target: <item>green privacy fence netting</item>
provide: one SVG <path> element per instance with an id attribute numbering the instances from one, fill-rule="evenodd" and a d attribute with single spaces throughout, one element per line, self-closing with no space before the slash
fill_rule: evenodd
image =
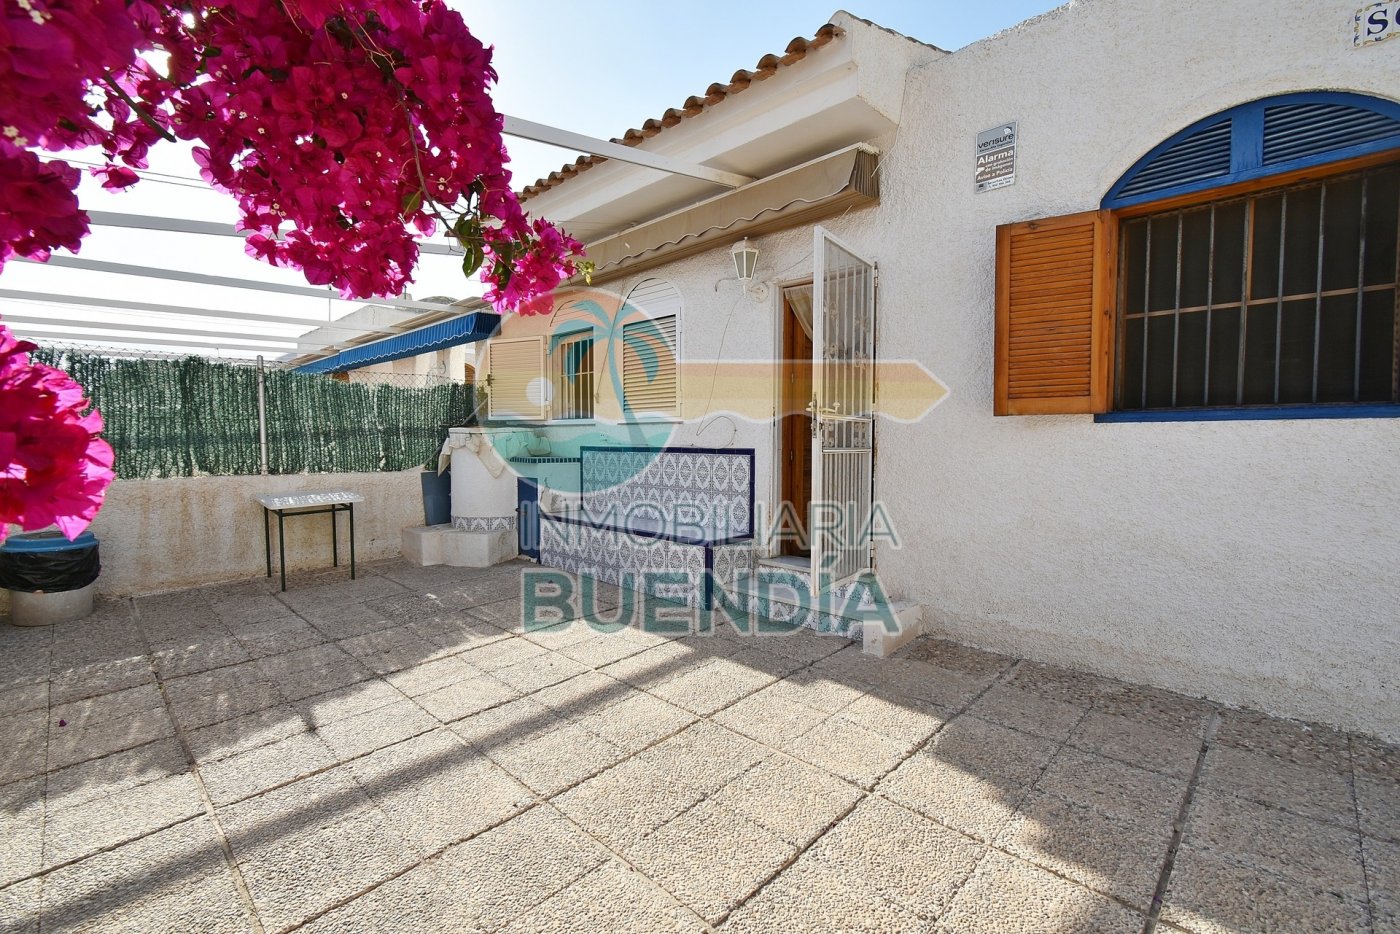
<path id="1" fill-rule="evenodd" d="M 31 355 L 35 361 L 62 368 L 82 384 L 106 421 L 104 436 L 116 451 L 116 473 L 122 479 L 252 474 L 260 473 L 257 367 L 216 362 L 197 357 L 174 359 L 132 359 L 41 347 Z M 474 408 L 472 386 L 456 383 L 419 387 L 342 382 L 325 376 L 271 369 L 264 372 L 268 470 L 272 474 L 399 471 L 422 465 L 437 451 L 449 427 L 471 423 Z"/>

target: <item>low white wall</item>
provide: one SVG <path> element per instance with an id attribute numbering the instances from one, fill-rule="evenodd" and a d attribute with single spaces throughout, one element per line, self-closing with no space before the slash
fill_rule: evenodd
<path id="1" fill-rule="evenodd" d="M 105 595 L 134 595 L 252 577 L 265 573 L 263 510 L 253 497 L 266 493 L 343 489 L 361 493 L 366 499 L 355 507 L 357 562 L 384 559 L 400 554 L 402 528 L 423 523 L 419 469 L 400 472 L 208 477 L 115 481 L 109 489 L 105 505 L 91 527 L 100 542 L 102 573 L 97 586 Z M 288 571 L 331 567 L 330 515 L 288 518 L 285 525 Z M 339 516 L 341 564 L 349 564 L 348 522 Z M 276 530 L 273 526 L 274 575 L 277 571 Z M 0 611 L 5 609 L 6 593 L 0 590 Z"/>

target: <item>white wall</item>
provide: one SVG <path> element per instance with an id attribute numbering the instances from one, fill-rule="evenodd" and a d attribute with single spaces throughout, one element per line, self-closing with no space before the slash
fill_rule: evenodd
<path id="1" fill-rule="evenodd" d="M 1232 0 L 1182 0 L 1167 7 L 1118 0 L 1084 0 L 930 65 L 912 75 L 903 127 L 883 173 L 882 215 L 890 233 L 871 246 L 882 261 L 880 341 L 909 350 L 952 388 L 952 396 L 922 424 L 881 433 L 876 481 L 910 547 L 879 553 L 879 569 L 905 594 L 925 604 L 938 631 L 960 640 L 1222 700 L 1400 737 L 1400 535 L 1394 516 L 1400 513 L 1400 422 L 1386 419 L 1095 425 L 1089 416 L 992 418 L 994 228 L 1000 223 L 1094 208 L 1112 183 L 1150 147 L 1199 118 L 1252 99 L 1298 90 L 1341 88 L 1394 99 L 1400 90 L 1400 42 L 1352 49 L 1353 0 L 1265 5 Z M 971 185 L 974 134 L 1007 119 L 1019 121 L 1018 181 L 1013 187 L 978 195 Z"/>
<path id="2" fill-rule="evenodd" d="M 355 506 L 357 562 L 383 559 L 399 555 L 402 528 L 423 523 L 419 469 L 402 472 L 182 478 L 114 481 L 108 492 L 105 505 L 90 528 L 99 539 L 102 571 L 97 590 L 106 595 L 143 594 L 265 574 L 263 512 L 254 495 L 297 491 L 346 489 L 361 493 L 366 501 Z M 331 567 L 330 515 L 286 519 L 287 571 Z M 341 562 L 348 565 L 347 518 L 339 515 Z M 273 519 L 273 570 L 277 574 L 276 527 Z"/>
<path id="3" fill-rule="evenodd" d="M 1202 117 L 1260 97 L 1300 90 L 1353 90 L 1393 99 L 1400 93 L 1400 40 L 1353 50 L 1351 24 L 1358 0 L 1323 0 L 1268 6 L 1237 0 L 1179 0 L 1168 7 L 1121 0 L 1078 0 L 1062 9 L 909 72 L 901 129 L 882 141 L 881 205 L 826 221 L 823 225 L 880 264 L 878 340 L 882 356 L 916 358 L 951 388 L 951 396 L 920 423 L 878 425 L 876 487 L 906 545 L 877 550 L 877 568 L 892 593 L 924 604 L 933 631 L 966 643 L 1400 739 L 1400 528 L 1400 421 L 1385 419 L 1096 425 L 1090 416 L 996 418 L 992 415 L 995 227 L 1002 223 L 1095 208 L 1113 182 L 1152 146 Z M 682 357 L 771 359 L 775 352 L 776 289 L 764 304 L 742 299 L 732 276 L 727 246 L 608 285 L 622 294 L 643 277 L 670 278 L 683 295 Z M 759 499 L 773 495 L 772 423 L 722 418 L 691 408 L 673 443 L 756 447 Z M 974 135 L 1005 120 L 1019 121 L 1018 181 L 1010 188 L 975 195 L 972 180 Z M 811 276 L 812 232 L 805 228 L 760 238 L 760 277 L 774 285 Z"/>

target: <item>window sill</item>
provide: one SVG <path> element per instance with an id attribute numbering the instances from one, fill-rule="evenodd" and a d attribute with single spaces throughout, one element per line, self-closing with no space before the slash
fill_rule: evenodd
<path id="1" fill-rule="evenodd" d="M 1375 404 L 1295 405 L 1206 408 L 1190 409 L 1122 411 L 1094 415 L 1094 423 L 1136 423 L 1314 419 L 1400 418 L 1400 404 L 1373 403 Z"/>
<path id="2" fill-rule="evenodd" d="M 579 418 L 577 419 L 551 419 L 536 423 L 544 427 L 563 426 L 582 426 L 593 425 L 597 423 L 597 418 Z"/>
<path id="3" fill-rule="evenodd" d="M 644 416 L 640 417 L 626 418 L 620 423 L 626 425 L 671 424 L 680 424 L 684 423 L 684 419 L 676 416 Z"/>

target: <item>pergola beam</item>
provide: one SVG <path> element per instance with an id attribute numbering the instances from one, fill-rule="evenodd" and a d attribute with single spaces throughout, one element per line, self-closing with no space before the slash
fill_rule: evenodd
<path id="1" fill-rule="evenodd" d="M 160 335 L 184 335 L 205 338 L 217 338 L 224 334 L 234 339 L 273 342 L 281 346 L 290 345 L 301 346 L 298 335 L 266 337 L 255 334 L 221 332 L 217 329 L 203 328 L 184 328 L 155 324 L 143 324 L 94 320 L 61 320 L 25 315 L 16 315 L 7 313 L 3 319 L 9 323 L 70 328 L 98 328 L 113 331 L 144 333 Z"/>
<path id="2" fill-rule="evenodd" d="M 251 232 L 238 230 L 234 225 L 199 220 L 98 211 L 88 211 L 91 223 L 98 226 L 157 231 L 246 238 Z M 463 254 L 443 244 L 419 243 L 419 251 L 426 254 L 454 256 L 460 259 Z"/>
<path id="3" fill-rule="evenodd" d="M 212 349 L 229 351 L 234 350 L 268 354 L 280 354 L 297 351 L 295 345 L 264 346 L 231 342 L 204 341 L 196 339 L 169 339 L 134 337 L 118 335 L 97 335 L 91 334 L 77 335 L 25 328 L 17 329 L 21 337 L 65 343 L 91 344 L 101 346 L 109 346 L 115 344 L 132 347 L 135 351 L 146 346 L 167 346 Z"/>
<path id="4" fill-rule="evenodd" d="M 0 299 L 101 309 L 126 310 L 228 320 L 248 321 L 303 326 L 310 328 L 342 331 L 354 334 L 378 334 L 391 335 L 403 332 L 403 327 L 378 327 L 345 325 L 336 321 L 283 315 L 200 308 L 115 299 L 14 290 L 0 289 Z"/>
<path id="5" fill-rule="evenodd" d="M 622 162 L 698 179 L 732 189 L 751 183 L 754 179 L 743 175 L 675 159 L 642 149 L 591 137 L 504 114 L 502 132 L 507 135 L 603 157 Z"/>
<path id="6" fill-rule="evenodd" d="M 29 257 L 15 256 L 15 260 L 39 265 L 109 273 L 275 293 L 341 301 L 356 301 L 342 298 L 335 292 L 312 287 L 217 276 L 207 274 L 58 255 L 54 255 L 45 263 Z M 463 313 L 458 306 L 396 298 L 377 298 L 364 303 L 419 310 L 441 312 L 456 315 Z"/>

